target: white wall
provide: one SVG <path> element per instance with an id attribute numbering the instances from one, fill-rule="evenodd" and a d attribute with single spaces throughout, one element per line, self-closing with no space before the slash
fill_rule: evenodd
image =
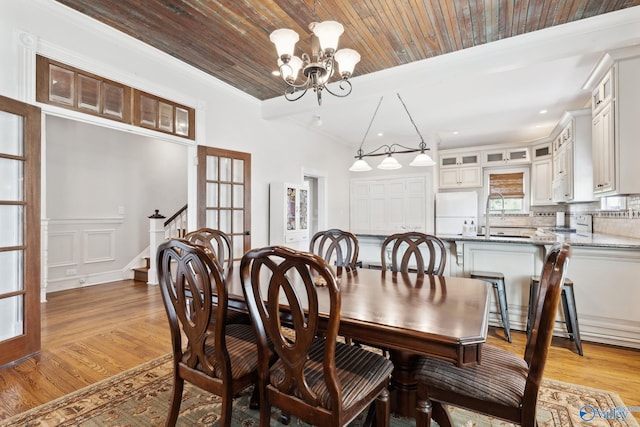
<path id="1" fill-rule="evenodd" d="M 29 102 L 34 102 L 34 62 L 36 53 L 196 108 L 196 138 L 198 144 L 252 153 L 252 246 L 262 246 L 268 244 L 268 183 L 274 181 L 302 182 L 304 171 L 311 170 L 326 176 L 328 200 L 326 226 L 331 227 L 348 227 L 349 171 L 352 158 L 352 149 L 307 131 L 299 126 L 276 120 L 266 121 L 261 118 L 261 102 L 175 59 L 51 0 L 2 0 L 2 12 L 0 16 L 0 53 L 3 65 L 0 69 L 0 94 Z M 45 112 L 138 132 L 135 128 L 107 122 L 89 116 L 61 111 L 46 105 L 41 105 Z M 195 205 L 194 162 L 189 160 L 189 205 Z"/>
<path id="2" fill-rule="evenodd" d="M 136 256 L 149 245 L 149 217 L 155 208 L 168 217 L 187 203 L 187 146 L 53 116 L 48 116 L 45 121 L 47 148 L 45 157 L 47 190 L 45 204 L 48 217 L 48 245 L 47 292 L 77 287 L 81 284 L 89 285 L 123 278 L 123 270 L 134 259 L 140 267 L 144 261 Z"/>

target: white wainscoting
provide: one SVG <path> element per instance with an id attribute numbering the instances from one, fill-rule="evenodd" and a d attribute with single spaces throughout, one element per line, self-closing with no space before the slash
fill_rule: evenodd
<path id="1" fill-rule="evenodd" d="M 47 248 L 47 275 L 46 292 L 53 292 L 131 278 L 133 273 L 127 268 L 118 267 L 117 263 L 116 242 L 116 236 L 119 226 L 123 224 L 124 219 L 120 217 L 102 217 L 92 218 L 52 219 L 48 221 Z"/>

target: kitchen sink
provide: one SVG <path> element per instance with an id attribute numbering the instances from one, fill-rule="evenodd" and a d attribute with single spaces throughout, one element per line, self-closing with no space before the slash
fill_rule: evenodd
<path id="1" fill-rule="evenodd" d="M 517 234 L 497 233 L 491 233 L 490 237 L 494 237 L 515 238 L 530 238 L 534 236 L 536 235 L 532 235 L 522 234 Z M 482 234 L 478 234 L 479 237 L 483 237 L 486 235 Z"/>
<path id="2" fill-rule="evenodd" d="M 525 227 L 495 227 L 491 226 L 491 237 L 521 238 L 529 238 L 537 235 L 537 228 Z M 478 236 L 484 236 L 484 233 L 479 233 Z M 482 230 L 484 232 L 484 226 Z"/>

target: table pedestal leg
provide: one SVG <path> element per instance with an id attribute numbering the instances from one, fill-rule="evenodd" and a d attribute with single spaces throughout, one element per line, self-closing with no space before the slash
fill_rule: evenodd
<path id="1" fill-rule="evenodd" d="M 394 365 L 394 369 L 391 380 L 391 412 L 403 417 L 415 418 L 417 382 L 412 378 L 412 369 L 414 368 L 416 359 L 420 356 L 400 351 L 390 350 L 390 358 Z"/>

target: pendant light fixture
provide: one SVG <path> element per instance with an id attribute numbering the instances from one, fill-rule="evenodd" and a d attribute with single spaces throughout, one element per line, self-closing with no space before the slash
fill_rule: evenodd
<path id="1" fill-rule="evenodd" d="M 394 156 L 393 158 L 393 154 L 413 153 L 419 153 L 410 164 L 410 166 L 418 167 L 433 166 L 436 162 L 425 152 L 430 150 L 427 146 L 404 102 L 397 92 L 398 98 L 403 106 L 420 139 L 420 142 L 417 148 L 410 148 L 397 143 L 391 144 L 385 144 L 369 152 L 365 153 L 362 148 L 374 120 L 384 97 L 381 97 L 375 110 L 356 155 L 356 160 L 349 170 L 353 172 L 360 172 L 372 170 L 371 166 L 366 162 L 365 157 L 386 156 L 383 160 L 376 168 L 383 170 L 394 170 L 403 167 Z"/>

